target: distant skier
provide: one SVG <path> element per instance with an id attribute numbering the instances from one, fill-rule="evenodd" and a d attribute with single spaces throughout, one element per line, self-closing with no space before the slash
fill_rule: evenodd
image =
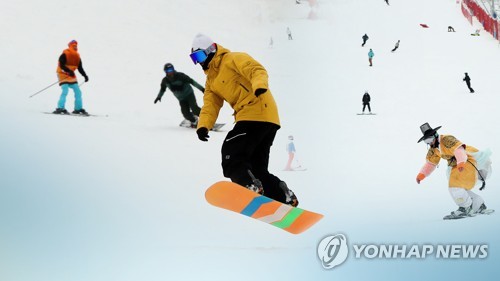
<path id="1" fill-rule="evenodd" d="M 273 48 L 273 46 L 274 42 L 272 36 L 270 39 L 269 47 L 272 48 Z"/>
<path id="2" fill-rule="evenodd" d="M 372 49 L 370 49 L 368 53 L 369 63 L 370 63 L 369 67 L 370 66 L 374 65 L 372 64 L 372 60 L 374 56 L 374 53 Z"/>
<path id="3" fill-rule="evenodd" d="M 164 67 L 165 76 L 162 80 L 160 90 L 154 103 L 161 102 L 161 99 L 168 87 L 177 99 L 178 99 L 181 110 L 181 112 L 185 119 L 191 122 L 191 127 L 195 128 L 197 123 L 198 118 L 201 109 L 197 104 L 196 98 L 191 85 L 195 87 L 203 93 L 206 89 L 187 75 L 181 72 L 177 72 L 171 63 L 166 63 Z"/>
<path id="4" fill-rule="evenodd" d="M 399 47 L 400 41 L 401 40 L 398 40 L 395 45 L 395 47 L 390 51 L 392 52 L 396 51 Z"/>
<path id="5" fill-rule="evenodd" d="M 455 32 L 454 28 L 452 26 L 448 26 L 448 32 Z"/>
<path id="6" fill-rule="evenodd" d="M 197 34 L 193 40 L 190 57 L 194 63 L 200 65 L 207 77 L 204 96 L 204 103 L 201 111 L 196 133 L 201 141 L 208 141 L 209 131 L 214 125 L 225 100 L 234 109 L 235 126 L 228 133 L 222 145 L 221 152 L 223 174 L 232 181 L 251 190 L 283 203 L 296 207 L 299 203 L 295 195 L 280 178 L 270 173 L 268 168 L 270 151 L 277 132 L 281 128 L 277 106 L 268 84 L 268 74 L 265 68 L 247 53 L 241 52 L 233 52 L 214 42 L 207 35 Z"/>
<path id="7" fill-rule="evenodd" d="M 470 80 L 471 80 L 469 76 L 468 77 L 468 73 L 465 73 L 465 78 L 464 76 L 463 81 L 465 81 L 469 90 L 470 90 L 470 93 L 475 93 L 472 87 L 471 86 Z"/>
<path id="8" fill-rule="evenodd" d="M 293 40 L 291 31 L 289 27 L 287 27 L 287 30 L 288 40 Z"/>
<path id="9" fill-rule="evenodd" d="M 295 156 L 296 151 L 295 146 L 293 141 L 294 139 L 292 135 L 288 136 L 288 138 L 290 141 L 287 146 L 286 149 L 289 156 L 286 166 L 284 170 L 288 171 L 292 171 L 293 169 L 291 166 L 292 163 Z"/>
<path id="10" fill-rule="evenodd" d="M 390 5 L 389 2 L 389 0 L 385 0 L 386 4 L 389 5 Z"/>
<path id="11" fill-rule="evenodd" d="M 418 184 L 435 170 L 441 159 L 448 160 L 448 185 L 450 194 L 459 208 L 449 215 L 444 217 L 444 219 L 452 219 L 461 218 L 479 213 L 480 214 L 487 211 L 484 201 L 480 196 L 471 191 L 480 180 L 484 183 L 480 190 L 484 188 L 485 184 L 485 180 L 491 173 L 491 169 L 490 150 L 480 151 L 472 146 L 466 145 L 461 142 L 452 135 L 440 135 L 436 132 L 442 127 L 440 126 L 432 129 L 428 123 L 419 126 L 423 135 L 417 142 L 423 141 L 430 146 L 426 158 L 426 162 L 417 176 L 416 180 Z"/>
<path id="12" fill-rule="evenodd" d="M 366 107 L 368 107 L 369 113 L 371 113 L 371 109 L 370 104 L 371 98 L 367 91 L 365 91 L 365 93 L 362 98 L 363 107 L 362 112 L 363 114 L 364 112 Z"/>
<path id="13" fill-rule="evenodd" d="M 364 34 L 362 37 L 363 42 L 361 46 L 364 47 L 364 46 L 366 43 L 366 42 L 369 38 L 367 34 Z"/>
<path id="14" fill-rule="evenodd" d="M 77 78 L 75 74 L 75 70 L 78 69 L 79 73 L 85 78 L 85 82 L 89 82 L 89 79 L 83 68 L 82 61 L 78 52 L 78 43 L 75 39 L 68 43 L 68 48 L 63 51 L 59 58 L 58 62 L 57 73 L 62 92 L 60 96 L 56 110 L 52 113 L 57 114 L 70 114 L 65 108 L 66 98 L 70 88 L 73 90 L 75 97 L 74 109 L 73 114 L 89 115 L 83 108 L 82 97 L 82 93 L 78 84 Z"/>

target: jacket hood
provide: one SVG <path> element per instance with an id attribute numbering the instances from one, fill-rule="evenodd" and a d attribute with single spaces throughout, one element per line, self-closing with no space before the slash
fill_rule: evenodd
<path id="1" fill-rule="evenodd" d="M 204 70 L 204 71 L 207 76 L 211 69 L 212 70 L 218 71 L 219 68 L 224 55 L 230 52 L 230 51 L 219 44 L 215 44 L 217 45 L 217 50 L 214 56 L 208 65 L 208 69 Z"/>

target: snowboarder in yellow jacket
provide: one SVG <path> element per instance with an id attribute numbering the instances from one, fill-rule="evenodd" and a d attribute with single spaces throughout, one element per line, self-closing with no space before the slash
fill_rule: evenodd
<path id="1" fill-rule="evenodd" d="M 418 184 L 435 170 L 441 159 L 447 160 L 448 166 L 449 191 L 456 204 L 459 206 L 458 210 L 453 212 L 449 215 L 444 217 L 444 219 L 452 219 L 461 218 L 479 213 L 484 213 L 487 209 L 481 196 L 471 191 L 480 180 L 485 184 L 485 180 L 491 173 L 491 162 L 490 160 L 491 150 L 480 151 L 472 146 L 466 145 L 451 135 L 440 135 L 436 132 L 442 127 L 431 128 L 429 124 L 426 123 L 420 126 L 423 135 L 417 142 L 423 141 L 430 146 L 426 158 L 426 162 L 417 176 L 416 180 Z"/>
<path id="2" fill-rule="evenodd" d="M 206 81 L 203 104 L 199 117 L 197 128 L 198 138 L 203 141 L 207 141 L 209 137 L 208 132 L 214 125 L 218 117 L 219 112 L 225 100 L 233 108 L 236 125 L 227 135 L 222 147 L 222 166 L 224 176 L 241 185 L 278 201 L 294 206 L 298 206 L 298 201 L 294 193 L 287 187 L 286 183 L 268 171 L 270 149 L 280 125 L 277 106 L 268 85 L 268 74 L 264 67 L 249 55 L 242 52 L 232 52 L 220 45 L 215 43 L 207 35 L 197 34 L 193 41 L 190 57 L 194 63 L 201 65 L 207 77 Z"/>

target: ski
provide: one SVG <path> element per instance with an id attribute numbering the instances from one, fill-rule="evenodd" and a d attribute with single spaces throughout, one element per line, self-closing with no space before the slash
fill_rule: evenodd
<path id="1" fill-rule="evenodd" d="M 283 171 L 307 171 L 307 168 L 300 167 L 296 167 L 296 168 L 287 169 L 283 169 Z"/>
<path id="2" fill-rule="evenodd" d="M 45 114 L 57 115 L 66 116 L 84 117 L 108 117 L 108 115 L 104 115 L 88 114 L 75 114 L 71 113 L 67 114 L 61 114 L 50 112 L 42 112 Z"/>

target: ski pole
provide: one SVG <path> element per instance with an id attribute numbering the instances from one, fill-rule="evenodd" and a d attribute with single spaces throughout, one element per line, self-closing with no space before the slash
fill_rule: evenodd
<path id="1" fill-rule="evenodd" d="M 30 98 L 42 92 L 56 84 L 60 82 L 61 82 L 63 81 L 59 81 L 59 80 L 55 82 L 41 90 L 29 96 L 29 98 Z"/>

